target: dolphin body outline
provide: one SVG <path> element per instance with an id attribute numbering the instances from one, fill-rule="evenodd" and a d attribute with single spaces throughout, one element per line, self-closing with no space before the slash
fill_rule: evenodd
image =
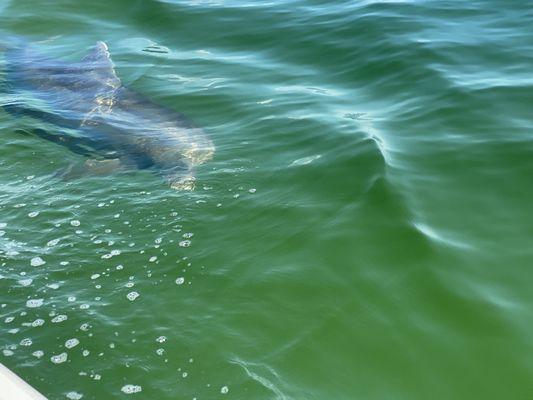
<path id="1" fill-rule="evenodd" d="M 9 104 L 2 105 L 8 112 L 34 117 L 64 128 L 72 129 L 75 133 L 50 133 L 41 129 L 32 131 L 38 136 L 62 145 L 88 158 L 84 165 L 90 170 L 103 172 L 110 169 L 151 168 L 164 176 L 173 189 L 192 190 L 195 184 L 194 167 L 212 158 L 215 150 L 214 144 L 203 130 L 195 126 L 181 114 L 154 103 L 140 94 L 123 86 L 114 69 L 107 45 L 101 41 L 97 42 L 90 52 L 79 62 L 68 63 L 43 56 L 29 45 L 18 42 L 6 49 L 6 58 L 8 87 L 13 95 Z M 24 100 L 24 93 L 28 93 L 33 101 Z M 22 94 L 22 100 L 16 97 Z"/>

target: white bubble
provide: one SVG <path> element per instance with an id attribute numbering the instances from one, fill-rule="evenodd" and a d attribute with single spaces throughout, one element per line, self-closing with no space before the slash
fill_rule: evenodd
<path id="1" fill-rule="evenodd" d="M 77 227 L 81 225 L 79 224 L 81 224 L 79 220 L 72 220 L 71 222 L 70 220 L 70 225 L 74 227 Z"/>
<path id="2" fill-rule="evenodd" d="M 59 243 L 60 239 L 58 238 L 59 239 L 54 239 L 47 242 L 47 246 L 50 247 L 57 245 Z"/>
<path id="3" fill-rule="evenodd" d="M 8 349 L 4 349 L 3 352 L 4 356 L 8 357 L 13 355 L 14 353 L 13 351 Z"/>
<path id="4" fill-rule="evenodd" d="M 44 301 L 43 299 L 29 299 L 31 300 L 27 300 L 26 305 L 29 308 L 36 308 L 42 306 L 42 305 Z"/>
<path id="5" fill-rule="evenodd" d="M 94 280 L 100 277 L 100 274 L 96 273 L 96 274 L 91 275 L 91 279 Z"/>
<path id="6" fill-rule="evenodd" d="M 36 327 L 44 325 L 45 321 L 44 319 L 37 319 L 31 323 L 32 327 Z"/>
<path id="7" fill-rule="evenodd" d="M 11 316 L 10 317 L 6 317 L 5 319 L 5 323 L 9 323 L 13 321 L 15 318 L 16 317 Z"/>
<path id="8" fill-rule="evenodd" d="M 18 283 L 22 286 L 28 286 L 32 284 L 33 280 L 34 279 L 28 278 L 27 279 L 23 279 L 18 281 Z"/>
<path id="9" fill-rule="evenodd" d="M 151 258 L 150 256 L 149 262 L 155 262 L 157 260 L 157 256 L 152 256 Z"/>
<path id="10" fill-rule="evenodd" d="M 155 340 L 159 343 L 164 343 L 166 340 L 167 339 L 166 336 L 161 336 L 159 337 Z"/>
<path id="11" fill-rule="evenodd" d="M 33 218 L 39 215 L 39 211 L 35 211 L 28 213 L 28 217 Z"/>
<path id="12" fill-rule="evenodd" d="M 227 386 L 223 386 L 220 391 L 223 394 L 227 394 L 229 392 L 229 388 Z"/>
<path id="13" fill-rule="evenodd" d="M 256 193 L 256 189 L 255 188 L 251 188 L 250 190 L 249 188 L 249 193 L 254 194 L 252 193 Z"/>
<path id="14" fill-rule="evenodd" d="M 56 290 L 60 287 L 60 285 L 56 283 L 52 283 L 47 285 L 46 286 L 51 289 Z"/>
<path id="15" fill-rule="evenodd" d="M 46 263 L 41 257 L 37 256 L 33 258 L 32 258 L 30 262 L 30 265 L 34 267 L 36 267 L 44 265 Z"/>
<path id="16" fill-rule="evenodd" d="M 185 282 L 185 278 L 183 277 L 178 277 L 175 282 L 177 285 L 181 285 Z"/>
<path id="17" fill-rule="evenodd" d="M 137 393 L 142 391 L 142 387 L 141 386 L 128 384 L 129 385 L 124 385 L 121 389 L 122 392 L 126 394 L 128 394 Z"/>
<path id="18" fill-rule="evenodd" d="M 127 300 L 134 301 L 138 296 L 139 298 L 139 293 L 134 291 L 135 292 L 132 292 L 128 293 L 126 297 L 129 299 Z"/>
<path id="19" fill-rule="evenodd" d="M 68 340 L 65 342 L 65 347 L 68 349 L 70 349 L 76 346 L 80 343 L 78 339 L 77 338 L 73 338 Z"/>
<path id="20" fill-rule="evenodd" d="M 78 400 L 82 399 L 83 396 L 84 395 L 77 392 L 71 391 L 73 392 L 69 392 L 65 395 L 68 399 L 73 400 Z"/>
<path id="21" fill-rule="evenodd" d="M 76 301 L 76 297 L 74 296 L 69 296 L 67 299 L 68 302 L 72 302 Z"/>
<path id="22" fill-rule="evenodd" d="M 160 355 L 160 356 L 164 354 L 164 349 L 162 348 L 160 348 L 156 350 L 156 354 Z"/>
<path id="23" fill-rule="evenodd" d="M 58 315 L 51 320 L 52 323 L 59 323 L 64 321 L 68 319 L 67 315 L 61 315 L 63 314 L 59 315 Z"/>
<path id="24" fill-rule="evenodd" d="M 180 247 L 189 247 L 191 245 L 191 241 L 189 240 L 182 240 L 184 241 L 180 241 L 179 244 Z"/>
<path id="25" fill-rule="evenodd" d="M 192 238 L 194 235 L 194 233 L 190 232 L 188 233 L 184 233 L 182 236 L 183 238 L 188 239 Z"/>
<path id="26" fill-rule="evenodd" d="M 56 364 L 59 364 L 64 362 L 67 361 L 68 357 L 67 353 L 65 352 L 58 355 L 54 355 L 51 357 L 51 361 Z"/>
<path id="27" fill-rule="evenodd" d="M 41 358 L 44 354 L 44 352 L 40 350 L 37 350 L 32 353 L 33 356 L 37 358 Z"/>
<path id="28" fill-rule="evenodd" d="M 21 346 L 31 346 L 33 342 L 32 341 L 30 338 L 25 338 L 21 340 L 20 343 Z"/>

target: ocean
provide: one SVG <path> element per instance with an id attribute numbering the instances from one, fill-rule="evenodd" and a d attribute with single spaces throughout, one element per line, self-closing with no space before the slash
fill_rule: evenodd
<path id="1" fill-rule="evenodd" d="M 60 127 L 0 110 L 0 360 L 50 399 L 230 399 L 327 400 L 533 399 L 533 273 L 532 219 L 533 177 L 533 9 L 527 1 L 492 0 L 463 2 L 438 0 L 387 1 L 243 0 L 110 0 L 105 2 L 0 0 L 0 41 L 21 36 L 58 60 L 79 61 L 99 41 L 105 41 L 121 83 L 161 106 L 180 112 L 205 131 L 217 147 L 213 158 L 197 168 L 195 190 L 174 190 L 150 169 L 63 178 L 59 172 L 88 159 L 55 143 L 25 133 L 33 128 L 62 132 Z M 15 101 L 12 92 L 1 91 L 0 108 Z M 3 73 L 0 84 L 11 85 Z"/>

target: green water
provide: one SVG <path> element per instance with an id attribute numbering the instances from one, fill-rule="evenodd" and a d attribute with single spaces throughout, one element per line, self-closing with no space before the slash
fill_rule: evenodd
<path id="1" fill-rule="evenodd" d="M 17 35 L 38 42 L 56 58 L 80 59 L 97 40 L 105 40 L 123 83 L 157 102 L 185 114 L 208 132 L 217 147 L 214 159 L 199 168 L 195 192 L 172 191 L 159 176 L 143 171 L 63 181 L 55 173 L 84 159 L 66 148 L 19 132 L 22 128 L 42 126 L 42 122 L 0 112 L 0 360 L 51 399 L 232 399 L 533 399 L 533 300 L 531 199 L 533 195 L 533 11 L 527 1 L 294 1 L 110 0 L 105 2 L 0 0 L 1 36 Z M 127 385 L 140 386 L 142 391 L 130 395 L 121 391 Z M 67 362 L 53 363 L 52 357 L 67 353 Z M 28 307 L 28 300 L 43 299 L 36 307 Z M 126 295 L 138 292 L 133 302 Z"/>

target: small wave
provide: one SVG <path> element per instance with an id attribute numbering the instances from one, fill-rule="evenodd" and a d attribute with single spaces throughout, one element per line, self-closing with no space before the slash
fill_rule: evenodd
<path id="1" fill-rule="evenodd" d="M 233 363 L 243 368 L 247 375 L 252 379 L 257 382 L 270 391 L 276 395 L 275 399 L 280 400 L 287 400 L 292 399 L 286 395 L 270 380 L 266 378 L 251 370 L 251 367 L 257 367 L 266 369 L 270 373 L 276 378 L 279 379 L 278 374 L 271 368 L 262 364 L 247 362 L 243 360 L 237 358 L 230 361 Z"/>
<path id="2" fill-rule="evenodd" d="M 420 223 L 415 223 L 412 224 L 418 231 L 431 240 L 438 243 L 455 248 L 468 250 L 473 249 L 473 246 L 460 240 L 456 238 L 452 238 L 442 234 L 442 233 L 427 225 Z"/>

